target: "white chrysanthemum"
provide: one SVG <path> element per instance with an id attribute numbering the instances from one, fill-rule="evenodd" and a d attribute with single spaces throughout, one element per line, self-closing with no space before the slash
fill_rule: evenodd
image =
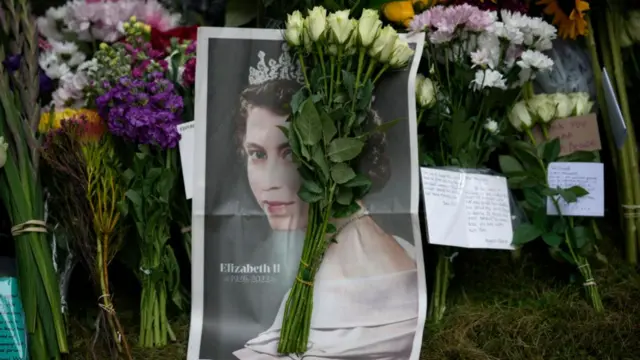
<path id="1" fill-rule="evenodd" d="M 506 80 L 500 72 L 495 70 L 489 69 L 484 70 L 480 70 L 475 73 L 475 79 L 471 82 L 470 86 L 476 91 L 486 88 L 492 88 L 507 89 Z"/>
<path id="2" fill-rule="evenodd" d="M 551 58 L 538 51 L 530 50 L 525 50 L 521 55 L 520 60 L 517 61 L 517 65 L 521 68 L 529 68 L 536 69 L 539 71 L 543 71 L 550 70 L 553 66 L 554 62 Z"/>

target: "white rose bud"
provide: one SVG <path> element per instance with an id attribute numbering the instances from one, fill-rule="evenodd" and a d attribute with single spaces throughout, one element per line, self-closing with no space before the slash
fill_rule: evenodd
<path id="1" fill-rule="evenodd" d="M 484 125 L 484 129 L 488 131 L 489 133 L 494 134 L 494 135 L 498 133 L 498 123 L 495 121 L 491 119 L 487 119 L 487 121 Z"/>
<path id="2" fill-rule="evenodd" d="M 354 29 L 354 24 L 349 17 L 350 10 L 341 10 L 331 14 L 327 17 L 327 21 L 333 35 L 336 43 L 343 45 L 348 41 L 351 34 Z"/>
<path id="3" fill-rule="evenodd" d="M 434 106 L 436 102 L 436 89 L 434 84 L 432 80 L 423 76 L 422 74 L 418 74 L 416 81 L 416 99 L 418 104 L 420 108 L 428 109 Z"/>
<path id="4" fill-rule="evenodd" d="M 345 45 L 344 50 L 344 54 L 348 56 L 350 56 L 356 53 L 357 47 L 357 43 L 358 35 L 357 31 L 353 31 L 348 41 Z M 353 19 L 354 24 L 354 28 L 357 27 L 357 20 Z"/>
<path id="5" fill-rule="evenodd" d="M 5 164 L 7 159 L 8 144 L 4 139 L 4 137 L 0 136 L 0 168 L 4 167 Z"/>
<path id="6" fill-rule="evenodd" d="M 372 45 L 382 27 L 382 22 L 379 18 L 378 11 L 370 9 L 364 9 L 360 18 L 358 21 L 358 34 L 359 42 L 363 47 L 367 48 Z"/>
<path id="7" fill-rule="evenodd" d="M 567 94 L 563 93 L 555 93 L 548 96 L 554 103 L 556 107 L 556 119 L 562 119 L 572 116 L 574 108 L 573 103 Z"/>
<path id="8" fill-rule="evenodd" d="M 510 122 L 516 130 L 521 131 L 525 129 L 531 128 L 533 124 L 533 120 L 526 105 L 525 101 L 518 101 L 512 108 L 509 112 L 508 117 Z"/>
<path id="9" fill-rule="evenodd" d="M 568 95 L 569 99 L 571 100 L 573 112 L 574 116 L 580 116 L 588 114 L 591 112 L 594 104 L 590 99 L 589 94 L 582 92 L 572 93 Z"/>
<path id="10" fill-rule="evenodd" d="M 372 45 L 369 51 L 370 55 L 375 58 L 379 61 L 383 63 L 387 63 L 390 59 L 394 49 L 395 43 L 398 38 L 398 35 L 395 29 L 392 26 L 388 25 L 381 30 L 379 36 L 375 40 Z"/>
<path id="11" fill-rule="evenodd" d="M 405 66 L 414 53 L 414 50 L 410 48 L 407 42 L 398 38 L 394 44 L 394 48 L 389 63 L 389 65 L 394 68 L 401 68 Z"/>
<path id="12" fill-rule="evenodd" d="M 287 15 L 286 27 L 285 31 L 284 36 L 289 45 L 293 47 L 297 47 L 301 45 L 303 40 L 302 36 L 304 29 L 304 19 L 300 11 L 297 10 L 292 13 Z"/>
<path id="13" fill-rule="evenodd" d="M 326 9 L 320 6 L 316 6 L 309 12 L 308 21 L 308 25 L 307 30 L 312 41 L 318 41 L 323 35 L 326 29 L 327 25 L 327 16 Z"/>
<path id="14" fill-rule="evenodd" d="M 555 119 L 557 113 L 555 104 L 548 95 L 544 94 L 540 94 L 534 96 L 527 101 L 527 106 L 533 115 L 534 114 L 537 118 L 537 119 L 543 123 L 548 123 Z"/>

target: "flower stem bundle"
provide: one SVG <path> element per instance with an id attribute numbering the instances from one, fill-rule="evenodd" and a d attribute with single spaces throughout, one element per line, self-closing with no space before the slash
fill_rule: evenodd
<path id="1" fill-rule="evenodd" d="M 366 146 L 368 137 L 375 132 L 382 131 L 391 124 L 376 124 L 376 116 L 371 109 L 374 86 L 388 68 L 404 68 L 414 52 L 391 26 L 383 27 L 376 11 L 365 9 L 359 20 L 349 18 L 349 10 L 339 11 L 328 15 L 323 7 L 314 7 L 305 19 L 299 11 L 289 14 L 285 37 L 299 61 L 306 85 L 295 95 L 291 103 L 292 114 L 288 127 L 281 128 L 289 141 L 295 162 L 303 181 L 298 196 L 309 204 L 308 221 L 303 251 L 296 279 L 287 300 L 278 349 L 279 353 L 302 353 L 306 351 L 311 326 L 314 280 L 325 252 L 338 231 L 333 223 L 335 219 L 349 217 L 361 209 L 358 203 L 371 188 L 371 179 L 357 171 L 358 160 Z"/>
<path id="2" fill-rule="evenodd" d="M 111 294 L 108 272 L 108 266 L 121 247 L 119 222 L 120 214 L 116 203 L 125 196 L 121 181 L 121 170 L 110 138 L 104 135 L 104 123 L 95 112 L 88 110 L 68 110 L 60 112 L 63 117 L 68 112 L 71 116 L 60 121 L 53 121 L 59 114 L 43 114 L 40 128 L 48 131 L 43 148 L 43 156 L 48 170 L 46 184 L 50 200 L 49 204 L 50 216 L 66 237 L 73 248 L 80 254 L 86 268 L 90 271 L 98 296 L 98 305 L 102 310 L 103 324 L 110 336 L 106 338 L 109 345 L 125 355 L 128 360 L 132 358 L 125 334 L 116 313 Z M 60 124 L 52 129 L 45 123 Z"/>
<path id="3" fill-rule="evenodd" d="M 561 155 L 560 138 L 549 138 L 548 131 L 554 120 L 575 116 L 583 116 L 591 111 L 593 104 L 586 93 L 576 93 L 568 94 L 550 94 L 527 95 L 525 100 L 516 103 L 509 113 L 509 118 L 512 124 L 522 135 L 523 139 L 509 142 L 510 155 L 500 155 L 499 162 L 502 173 L 506 175 L 511 189 L 521 194 L 523 199 L 520 203 L 531 221 L 519 225 L 514 232 L 513 245 L 520 246 L 540 238 L 546 243 L 552 256 L 575 265 L 584 280 L 583 285 L 593 308 L 597 313 L 605 310 L 587 257 L 594 249 L 597 235 L 591 218 L 572 217 L 563 215 L 560 206 L 560 200 L 569 203 L 575 203 L 581 197 L 588 195 L 588 191 L 578 185 L 567 188 L 552 188 L 548 181 L 548 166 L 554 162 L 597 162 L 599 158 L 596 152 L 581 151 Z M 547 198 L 551 199 L 558 216 L 547 216 Z M 532 126 L 540 126 L 543 139 L 539 140 L 533 135 Z"/>
<path id="4" fill-rule="evenodd" d="M 4 59 L 11 54 L 22 54 L 22 61 L 17 71 L 10 73 L 4 65 L 0 65 L 0 134 L 6 142 L 6 162 L 0 172 L 0 195 L 13 225 L 12 232 L 15 242 L 19 284 L 24 309 L 30 356 L 34 360 L 60 359 L 61 355 L 68 352 L 65 324 L 62 316 L 61 299 L 50 247 L 46 239 L 47 228 L 44 222 L 44 208 L 43 193 L 39 176 L 40 142 L 36 132 L 40 115 L 39 97 L 38 39 L 34 21 L 31 17 L 28 0 L 6 0 L 0 6 L 0 58 Z"/>

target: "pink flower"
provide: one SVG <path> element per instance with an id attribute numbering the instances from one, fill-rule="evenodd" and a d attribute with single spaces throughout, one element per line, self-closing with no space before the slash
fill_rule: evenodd
<path id="1" fill-rule="evenodd" d="M 192 57 L 186 62 L 184 67 L 184 71 L 182 74 L 182 80 L 184 87 L 190 87 L 194 85 L 195 81 L 196 58 Z"/>
<path id="2" fill-rule="evenodd" d="M 164 31 L 174 28 L 179 24 L 180 16 L 179 14 L 172 14 L 166 9 L 156 0 L 148 0 L 144 2 L 138 2 L 138 5 L 134 11 L 139 20 L 159 30 Z"/>

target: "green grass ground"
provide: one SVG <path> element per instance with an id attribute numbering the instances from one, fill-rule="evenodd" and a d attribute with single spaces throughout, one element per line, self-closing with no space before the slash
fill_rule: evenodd
<path id="1" fill-rule="evenodd" d="M 464 252 L 456 258 L 456 275 L 451 285 L 449 306 L 444 320 L 439 324 L 429 324 L 425 330 L 422 360 L 483 360 L 487 359 L 524 360 L 551 360 L 555 359 L 580 360 L 613 360 L 640 359 L 640 278 L 636 271 L 614 261 L 597 270 L 598 283 L 606 309 L 604 314 L 595 314 L 584 299 L 579 279 L 572 280 L 569 266 L 555 263 L 543 254 L 537 257 L 530 255 L 515 262 L 507 252 Z M 148 360 L 185 359 L 188 330 L 188 316 L 182 315 L 175 318 L 173 326 L 179 338 L 177 342 L 162 349 L 146 350 L 134 347 L 134 358 Z M 73 351 L 72 359 L 84 360 L 92 358 L 88 348 L 92 341 L 94 319 L 78 307 L 71 317 L 71 344 Z M 136 296 L 126 297 L 120 292 L 118 305 L 123 323 L 133 333 L 129 335 L 130 342 L 135 344 L 137 301 Z M 108 353 L 96 348 L 95 358 L 101 360 L 109 359 Z"/>

